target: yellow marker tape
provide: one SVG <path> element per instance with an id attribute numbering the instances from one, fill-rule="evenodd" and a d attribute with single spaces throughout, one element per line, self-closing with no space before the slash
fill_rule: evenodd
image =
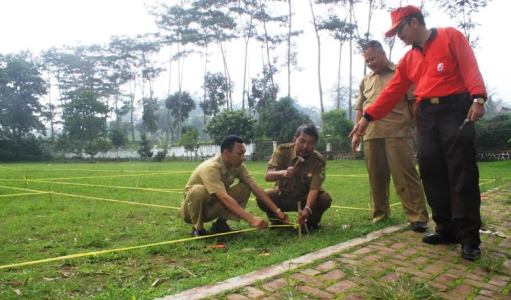
<path id="1" fill-rule="evenodd" d="M 496 181 L 496 179 L 483 179 L 479 181 L 486 180 L 485 182 L 481 182 L 480 181 L 479 186 L 491 183 L 495 183 Z"/>
<path id="2" fill-rule="evenodd" d="M 0 195 L 0 197 L 10 197 L 21 196 L 34 195 L 38 195 L 47 194 L 51 192 L 32 192 L 30 193 L 24 193 L 12 194 L 4 195 Z"/>
<path id="3" fill-rule="evenodd" d="M 177 207 L 160 205 L 137 202 L 134 202 L 121 200 L 105 198 L 86 196 L 71 194 L 61 193 L 52 191 L 48 192 L 30 189 L 10 187 L 6 186 L 0 186 L 0 188 L 13 189 L 17 190 L 21 190 L 38 193 L 50 193 L 50 194 L 72 197 L 82 198 L 95 200 L 111 202 L 127 204 L 153 207 L 166 208 L 178 210 L 180 209 Z"/>
<path id="4" fill-rule="evenodd" d="M 213 237 L 233 234 L 238 233 L 252 231 L 257 229 L 254 228 L 232 231 L 224 233 L 213 234 L 211 235 L 187 238 L 169 241 L 155 243 L 129 247 L 113 249 L 81 253 L 74 254 L 45 259 L 5 265 L 0 266 L 0 269 L 14 268 L 31 265 L 39 264 L 48 262 L 64 260 L 90 256 L 95 256 L 110 253 L 117 252 L 121 252 L 151 247 L 185 242 L 195 240 L 203 239 Z"/>
<path id="5" fill-rule="evenodd" d="M 135 202 L 120 200 L 105 198 L 86 196 L 78 195 L 62 193 L 52 191 L 51 194 L 64 196 L 81 198 L 88 199 L 103 201 L 119 203 L 134 205 L 145 206 L 153 207 L 166 208 L 178 210 L 180 209 L 177 207 L 160 205 Z"/>
<path id="6" fill-rule="evenodd" d="M 76 183 L 72 182 L 62 182 L 46 180 L 28 180 L 29 182 L 44 183 L 48 183 L 64 185 L 90 186 L 91 187 L 113 188 L 118 189 L 138 190 L 145 191 L 157 192 L 172 193 L 183 193 L 182 188 L 180 192 L 175 189 L 168 189 L 146 188 L 141 188 L 122 186 L 97 185 L 97 184 Z"/>
<path id="7" fill-rule="evenodd" d="M 88 176 L 75 177 L 55 178 L 53 178 L 30 179 L 31 181 L 46 180 L 65 180 L 84 179 L 104 178 L 108 178 L 129 177 L 144 176 L 157 175 L 161 175 L 164 173 L 156 173 L 152 172 L 154 173 L 133 174 L 111 175 Z M 16 179 L 0 178 L 0 181 L 24 181 L 24 179 Z M 167 172 L 167 174 L 178 173 L 189 173 L 189 171 L 178 171 L 174 172 Z"/>

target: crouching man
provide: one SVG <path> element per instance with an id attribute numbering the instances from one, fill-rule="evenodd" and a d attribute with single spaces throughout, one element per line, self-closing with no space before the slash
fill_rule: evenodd
<path id="1" fill-rule="evenodd" d="M 288 222 L 287 216 L 272 202 L 263 189 L 258 186 L 243 163 L 246 148 L 243 140 L 236 136 L 228 136 L 221 142 L 221 153 L 201 163 L 192 173 L 185 187 L 183 199 L 180 210 L 180 215 L 186 223 L 193 224 L 192 236 L 201 236 L 209 234 L 204 227 L 204 223 L 215 220 L 211 228 L 211 233 L 219 233 L 231 231 L 226 219 L 236 220 L 243 219 L 253 227 L 259 229 L 267 228 L 268 224 L 262 219 L 249 213 L 244 209 L 252 191 L 261 202 L 260 206 L 264 206 L 266 210 L 274 213 L 275 217 L 284 223 Z M 235 179 L 240 181 L 233 185 Z"/>
<path id="2" fill-rule="evenodd" d="M 315 151 L 315 147 L 318 140 L 318 133 L 315 125 L 302 125 L 296 130 L 293 143 L 279 145 L 273 154 L 268 164 L 267 172 L 265 177 L 266 181 L 276 181 L 275 188 L 266 191 L 266 192 L 278 209 L 276 210 L 266 204 L 268 202 L 263 198 L 257 197 L 257 202 L 259 206 L 268 215 L 273 225 L 281 223 L 281 219 L 277 213 L 292 211 L 297 211 L 299 201 L 301 206 L 297 222 L 305 226 L 310 230 L 318 229 L 323 214 L 331 205 L 332 200 L 330 195 L 322 189 L 322 184 L 325 178 L 325 160 L 319 152 Z"/>

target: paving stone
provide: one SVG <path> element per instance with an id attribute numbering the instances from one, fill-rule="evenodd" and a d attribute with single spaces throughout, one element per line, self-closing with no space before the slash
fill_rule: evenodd
<path id="1" fill-rule="evenodd" d="M 445 274 L 442 274 L 436 278 L 435 279 L 434 281 L 444 284 L 448 284 L 459 278 L 459 276 L 447 273 L 443 273 Z"/>
<path id="2" fill-rule="evenodd" d="M 442 266 L 438 264 L 433 264 L 429 265 L 422 270 L 424 272 L 432 274 L 437 274 L 443 271 L 445 267 Z"/>
<path id="3" fill-rule="evenodd" d="M 493 298 L 485 296 L 479 295 L 475 297 L 474 300 L 494 300 Z"/>
<path id="4" fill-rule="evenodd" d="M 346 275 L 342 270 L 336 269 L 335 269 L 321 276 L 321 278 L 323 281 L 327 281 L 336 280 L 340 279 L 346 276 Z"/>
<path id="5" fill-rule="evenodd" d="M 358 256 L 354 254 L 350 253 L 345 253 L 341 254 L 342 257 L 350 259 L 356 259 Z"/>
<path id="6" fill-rule="evenodd" d="M 363 255 L 369 253 L 373 251 L 372 249 L 368 247 L 363 247 L 365 248 L 361 248 L 353 252 L 354 254 L 359 255 Z"/>
<path id="7" fill-rule="evenodd" d="M 343 280 L 327 288 L 326 290 L 332 293 L 337 294 L 349 289 L 353 288 L 357 286 L 357 284 L 349 280 Z"/>
<path id="8" fill-rule="evenodd" d="M 288 282 L 285 280 L 281 278 L 277 279 L 262 285 L 261 287 L 266 290 L 272 292 L 288 285 Z"/>
<path id="9" fill-rule="evenodd" d="M 445 285 L 441 283 L 434 281 L 430 281 L 426 283 L 428 284 L 428 285 L 436 289 L 441 292 L 449 290 L 447 289 L 449 288 Z"/>
<path id="10" fill-rule="evenodd" d="M 422 279 L 428 279 L 432 276 L 430 274 L 416 270 L 415 268 L 409 268 L 399 267 L 395 269 L 397 270 L 396 271 L 413 275 Z"/>
<path id="11" fill-rule="evenodd" d="M 416 265 L 415 265 L 411 263 L 406 261 L 402 261 L 397 259 L 392 259 L 388 261 L 395 265 L 396 265 L 408 268 L 416 268 Z"/>
<path id="12" fill-rule="evenodd" d="M 226 297 L 227 300 L 249 300 L 251 299 L 243 295 L 239 294 L 231 294 Z"/>
<path id="13" fill-rule="evenodd" d="M 483 289 L 479 291 L 478 295 L 481 295 L 489 297 L 494 297 L 495 293 L 494 291 L 486 290 L 487 289 Z"/>
<path id="14" fill-rule="evenodd" d="M 363 300 L 367 299 L 363 296 L 359 294 L 350 294 L 342 298 L 344 300 Z"/>
<path id="15" fill-rule="evenodd" d="M 506 286 L 508 282 L 508 278 L 498 275 L 494 275 L 488 282 L 488 283 L 502 288 Z"/>
<path id="16" fill-rule="evenodd" d="M 371 254 L 372 255 L 363 256 L 365 257 L 361 258 L 364 262 L 369 263 L 377 261 L 382 259 L 383 258 L 379 255 Z"/>
<path id="17" fill-rule="evenodd" d="M 426 257 L 420 256 L 422 257 L 418 257 L 412 260 L 415 264 L 420 265 L 422 265 L 428 262 L 430 260 Z"/>
<path id="18" fill-rule="evenodd" d="M 360 263 L 356 260 L 344 258 L 338 258 L 340 259 L 336 259 L 340 262 L 346 264 L 353 265 L 357 265 Z"/>
<path id="19" fill-rule="evenodd" d="M 298 281 L 305 283 L 308 285 L 313 286 L 320 286 L 322 285 L 322 281 L 319 279 L 315 277 L 313 277 L 300 273 L 296 273 L 292 275 L 291 274 L 291 278 Z"/>
<path id="20" fill-rule="evenodd" d="M 367 247 L 378 251 L 379 251 L 387 253 L 394 253 L 395 251 L 396 250 L 385 246 L 377 245 L 370 245 Z"/>
<path id="21" fill-rule="evenodd" d="M 338 263 L 336 261 L 330 260 L 329 260 L 315 267 L 315 269 L 319 270 L 323 272 L 326 272 L 331 270 L 337 267 Z"/>
<path id="22" fill-rule="evenodd" d="M 314 276 L 322 273 L 320 272 L 322 271 L 319 271 L 315 269 L 304 269 L 299 272 L 309 276 Z"/>
<path id="23" fill-rule="evenodd" d="M 259 299 L 265 296 L 266 295 L 265 292 L 262 291 L 256 288 L 252 287 L 246 287 L 245 289 L 247 297 L 251 298 L 252 299 Z"/>
<path id="24" fill-rule="evenodd" d="M 324 299 L 332 299 L 333 297 L 332 295 L 319 289 L 308 286 L 301 286 L 296 289 L 303 293 L 313 297 L 315 298 Z"/>
<path id="25" fill-rule="evenodd" d="M 409 248 L 400 253 L 399 254 L 400 257 L 405 257 L 405 258 L 413 255 L 417 253 L 417 250 L 413 248 Z"/>
<path id="26" fill-rule="evenodd" d="M 401 249 L 407 247 L 407 245 L 403 243 L 396 243 L 392 245 L 391 244 L 391 248 L 396 249 Z"/>
<path id="27" fill-rule="evenodd" d="M 447 293 L 455 298 L 457 297 L 457 299 L 465 299 L 469 296 L 473 289 L 474 288 L 466 284 L 461 284 L 452 290 Z"/>

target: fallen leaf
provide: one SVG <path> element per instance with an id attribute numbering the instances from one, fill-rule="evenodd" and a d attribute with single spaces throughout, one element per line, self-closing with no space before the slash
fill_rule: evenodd
<path id="1" fill-rule="evenodd" d="M 19 296 L 23 295 L 22 294 L 20 290 L 19 289 L 15 289 L 14 292 Z"/>
<path id="2" fill-rule="evenodd" d="M 54 281 L 62 278 L 59 277 L 53 278 L 51 278 L 47 277 L 43 277 L 44 280 L 47 281 Z"/>

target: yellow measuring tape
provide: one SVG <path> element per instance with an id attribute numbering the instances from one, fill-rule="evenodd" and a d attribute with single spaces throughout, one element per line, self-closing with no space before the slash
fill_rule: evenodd
<path id="1" fill-rule="evenodd" d="M 14 194 L 0 195 L 0 197 L 10 197 L 21 196 L 34 195 L 38 195 L 47 194 L 51 192 L 42 192 L 42 191 L 40 192 L 23 193 Z"/>
<path id="2" fill-rule="evenodd" d="M 89 196 L 85 196 L 72 194 L 62 193 L 51 191 L 48 192 L 30 189 L 23 188 L 19 188 L 4 186 L 0 186 L 0 188 L 13 189 L 18 190 L 22 190 L 37 193 L 47 193 L 51 195 L 59 195 L 63 196 L 80 198 L 96 200 L 111 202 L 127 204 L 152 207 L 165 208 L 179 210 L 179 208 L 177 207 L 161 205 L 144 203 L 138 202 L 127 201 L 114 199 L 95 197 Z"/>
<path id="3" fill-rule="evenodd" d="M 62 182 L 46 180 L 39 180 L 41 179 L 33 180 L 27 179 L 28 182 L 45 183 L 57 184 L 62 185 L 72 185 L 81 186 L 98 187 L 105 188 L 126 189 L 131 190 L 150 191 L 154 192 L 175 193 L 183 193 L 181 188 L 180 190 L 174 189 L 168 189 L 146 188 L 138 188 L 134 187 L 118 186 L 101 185 L 93 184 L 82 183 L 66 182 Z"/>
<path id="4" fill-rule="evenodd" d="M 208 238 L 228 235 L 257 230 L 256 228 L 248 228 L 250 229 L 245 229 L 203 236 L 168 241 L 135 246 L 120 248 L 80 253 L 50 258 L 38 260 L 12 264 L 4 265 L 0 266 L 0 269 L 16 268 L 24 266 L 39 264 L 49 262 L 92 256 L 96 256 L 109 253 L 120 252 L 145 248 L 157 246 L 173 244 Z M 270 227 L 295 227 L 295 225 L 291 224 L 289 225 L 270 225 Z"/>

